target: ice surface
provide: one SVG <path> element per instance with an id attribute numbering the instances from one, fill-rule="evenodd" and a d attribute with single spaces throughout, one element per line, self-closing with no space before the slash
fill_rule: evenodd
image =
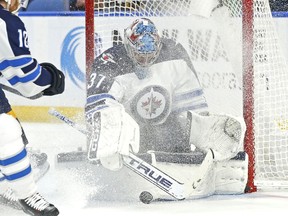
<path id="1" fill-rule="evenodd" d="M 61 216 L 82 215 L 80 216 L 123 215 L 131 216 L 154 215 L 187 215 L 196 216 L 209 215 L 218 216 L 231 215 L 235 216 L 268 214 L 269 215 L 286 215 L 288 208 L 288 191 L 260 192 L 249 194 L 230 196 L 213 196 L 205 199 L 177 201 L 153 202 L 149 205 L 141 203 L 138 199 L 137 194 L 130 194 L 129 190 L 135 186 L 132 179 L 128 176 L 118 176 L 114 184 L 105 187 L 105 179 L 99 179 L 99 176 L 105 174 L 107 178 L 113 179 L 113 173 L 104 170 L 99 167 L 88 165 L 82 162 L 77 163 L 61 164 L 56 163 L 56 154 L 63 152 L 77 151 L 79 147 L 85 148 L 86 142 L 85 136 L 74 129 L 63 123 L 55 124 L 31 123 L 23 123 L 24 128 L 30 141 L 29 145 L 40 149 L 48 154 L 51 166 L 50 170 L 46 176 L 38 182 L 39 190 L 44 197 L 59 208 Z M 0 216 L 16 216 L 25 215 L 22 211 L 16 210 L 0 204 Z"/>

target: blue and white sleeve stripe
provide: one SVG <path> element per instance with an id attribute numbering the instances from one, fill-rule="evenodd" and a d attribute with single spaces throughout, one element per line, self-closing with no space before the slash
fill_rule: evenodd
<path id="1" fill-rule="evenodd" d="M 85 105 L 86 111 L 86 117 L 90 118 L 94 113 L 109 107 L 108 105 L 104 103 L 106 99 L 110 99 L 115 100 L 115 99 L 111 94 L 105 93 L 100 93 L 102 94 L 97 94 L 87 97 L 86 106 Z"/>
<path id="2" fill-rule="evenodd" d="M 201 89 L 195 89 L 191 91 L 182 93 L 180 93 L 174 96 L 173 101 L 174 101 L 172 109 L 172 112 L 180 113 L 183 112 L 190 110 L 197 111 L 203 111 L 208 109 L 208 105 L 204 95 L 203 89 L 199 88 Z"/>

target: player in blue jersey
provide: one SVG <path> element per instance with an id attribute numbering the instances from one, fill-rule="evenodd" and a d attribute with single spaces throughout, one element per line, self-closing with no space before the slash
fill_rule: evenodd
<path id="1" fill-rule="evenodd" d="M 21 6 L 27 6 L 29 0 L 0 0 L 0 42 L 1 46 L 0 53 L 0 70 L 1 76 L 7 80 L 13 88 L 26 97 L 46 95 L 48 96 L 60 94 L 64 91 L 65 81 L 65 75 L 51 63 L 43 63 L 39 64 L 31 55 L 28 44 L 28 38 L 26 29 L 23 22 L 16 14 Z M 59 214 L 58 208 L 48 202 L 38 193 L 30 162 L 25 144 L 22 139 L 23 131 L 21 125 L 13 115 L 11 107 L 4 93 L 0 86 L 0 177 L 0 181 L 8 183 L 10 189 L 16 196 L 21 207 L 25 213 L 32 215 L 55 216 Z"/>
<path id="2" fill-rule="evenodd" d="M 106 169 L 117 170 L 123 166 L 123 155 L 127 155 L 131 152 L 140 156 L 148 152 L 163 155 L 162 160 L 173 163 L 186 163 L 189 159 L 188 155 L 196 155 L 205 154 L 212 149 L 213 153 L 213 162 L 227 161 L 236 156 L 243 147 L 243 140 L 245 129 L 243 118 L 239 119 L 231 116 L 208 113 L 208 106 L 205 96 L 190 58 L 183 46 L 171 39 L 161 38 L 155 25 L 150 19 L 142 18 L 135 20 L 124 32 L 123 44 L 116 45 L 102 53 L 95 61 L 87 86 L 86 118 L 92 134 L 88 137 L 88 154 L 95 157 Z M 219 183 L 214 170 L 217 163 L 211 164 L 205 171 L 205 178 L 200 189 L 195 190 L 198 196 L 206 196 L 218 192 L 243 193 L 246 183 L 247 172 L 246 159 L 239 162 L 244 171 L 238 176 L 232 172 L 231 179 L 245 179 L 238 182 L 226 182 L 226 176 L 223 176 L 223 182 Z M 216 185 L 227 185 L 231 186 L 219 189 Z M 184 160 L 178 160 L 179 154 Z M 231 167 L 227 163 L 225 167 Z M 188 194 L 189 197 L 196 194 Z"/>

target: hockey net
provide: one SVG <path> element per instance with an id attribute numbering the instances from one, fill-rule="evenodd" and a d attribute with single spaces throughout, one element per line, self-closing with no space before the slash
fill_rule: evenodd
<path id="1" fill-rule="evenodd" d="M 87 63 L 91 61 L 109 47 L 122 42 L 123 31 L 137 16 L 144 17 L 150 17 L 157 26 L 164 37 L 169 37 L 185 46 L 195 67 L 204 90 L 212 112 L 230 114 L 240 116 L 244 115 L 247 127 L 245 142 L 245 149 L 249 156 L 250 164 L 248 185 L 251 191 L 269 186 L 288 188 L 288 82 L 288 72 L 274 25 L 268 0 L 160 0 L 146 0 L 133 1 L 129 0 L 107 1 L 95 0 L 92 6 L 86 3 L 86 11 L 93 6 L 93 14 L 86 13 L 86 20 L 91 20 L 91 16 L 94 16 L 93 23 L 95 33 L 93 40 L 87 40 Z M 86 22 L 86 30 L 91 32 L 91 23 Z"/>

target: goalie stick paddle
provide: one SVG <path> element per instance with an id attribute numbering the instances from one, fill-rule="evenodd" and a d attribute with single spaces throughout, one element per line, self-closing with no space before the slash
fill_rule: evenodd
<path id="1" fill-rule="evenodd" d="M 206 155 L 201 165 L 200 165 L 198 173 L 193 173 L 195 176 L 193 181 L 184 183 L 178 181 L 163 171 L 141 159 L 131 152 L 130 152 L 128 156 L 122 154 L 124 164 L 125 166 L 143 178 L 156 186 L 166 193 L 178 200 L 183 200 L 193 194 L 193 193 L 202 182 L 205 178 L 207 173 L 213 162 L 214 156 L 213 152 L 211 149 Z M 85 135 L 91 134 L 87 130 L 83 130 L 82 127 L 75 122 L 71 120 L 54 109 L 50 109 L 48 113 L 54 116 Z"/>

